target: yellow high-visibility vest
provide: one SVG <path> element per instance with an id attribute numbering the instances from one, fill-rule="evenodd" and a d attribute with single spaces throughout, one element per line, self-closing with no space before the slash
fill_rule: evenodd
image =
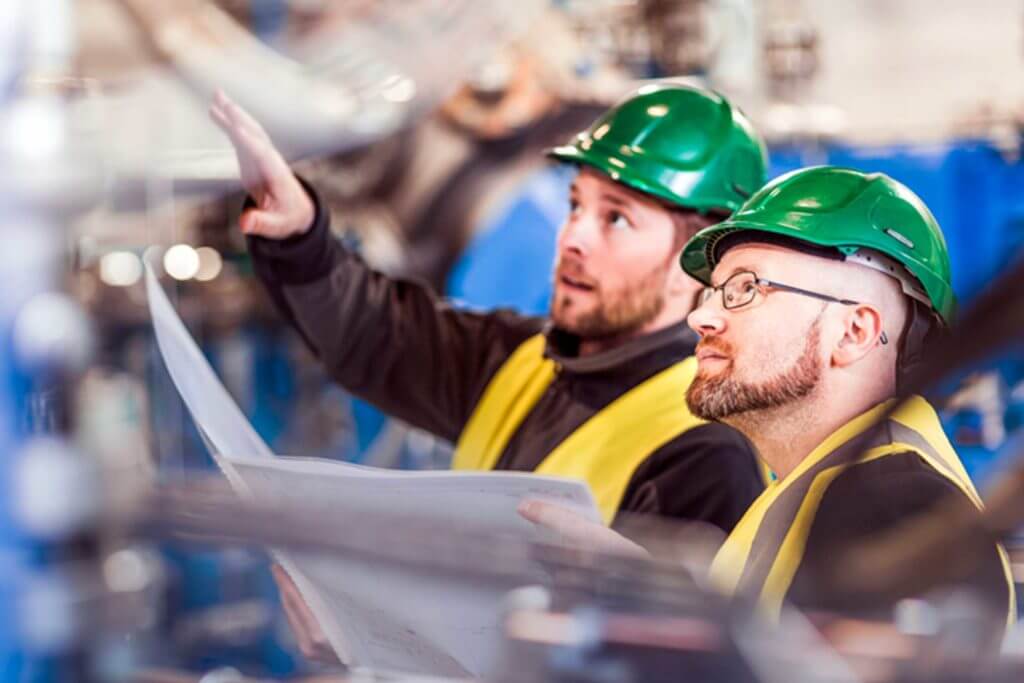
<path id="1" fill-rule="evenodd" d="M 768 617 L 777 617 L 803 558 L 807 541 L 817 510 L 831 483 L 848 468 L 891 455 L 912 452 L 963 492 L 980 511 L 983 502 L 943 430 L 936 412 L 925 399 L 915 396 L 900 406 L 889 419 L 887 429 L 877 431 L 871 443 L 858 446 L 852 440 L 871 426 L 890 408 L 891 401 L 883 403 L 850 421 L 827 438 L 784 480 L 773 482 L 751 506 L 722 546 L 712 563 L 710 580 L 728 594 L 744 593 L 757 595 L 761 609 Z M 1016 618 L 1014 584 L 1006 551 L 1000 544 L 998 548 L 1009 588 L 1008 625 Z"/>
<path id="2" fill-rule="evenodd" d="M 539 474 L 582 479 L 589 484 L 605 523 L 610 523 L 617 511 L 634 472 L 647 457 L 669 441 L 704 422 L 690 413 L 685 400 L 686 392 L 696 372 L 696 358 L 690 357 L 673 365 L 626 392 L 589 419 L 546 456 L 535 472 Z M 505 362 L 485 389 L 458 441 L 453 461 L 453 469 L 472 470 L 492 470 L 513 434 L 554 379 L 557 370 L 554 361 L 544 358 L 545 338 L 537 334 L 519 346 Z"/>

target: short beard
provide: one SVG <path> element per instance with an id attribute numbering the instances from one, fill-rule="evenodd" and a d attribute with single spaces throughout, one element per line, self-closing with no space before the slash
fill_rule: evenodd
<path id="1" fill-rule="evenodd" d="M 586 340 L 608 339 L 628 335 L 642 328 L 660 315 L 666 306 L 664 290 L 667 268 L 661 265 L 637 283 L 604 298 L 598 288 L 598 303 L 596 308 L 573 319 L 569 312 L 569 299 L 553 300 L 549 316 L 557 327 Z"/>
<path id="2" fill-rule="evenodd" d="M 686 399 L 690 411 L 699 418 L 711 421 L 721 421 L 729 417 L 757 411 L 779 408 L 809 396 L 821 381 L 822 369 L 819 357 L 820 335 L 820 320 L 816 319 L 808 331 L 804 351 L 798 360 L 787 370 L 763 382 L 757 384 L 741 382 L 730 377 L 732 365 L 719 375 L 712 377 L 701 377 L 699 373 L 688 389 Z"/>

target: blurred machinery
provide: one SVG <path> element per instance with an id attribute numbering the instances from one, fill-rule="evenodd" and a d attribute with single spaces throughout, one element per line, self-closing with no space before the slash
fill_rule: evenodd
<path id="1" fill-rule="evenodd" d="M 217 545 L 184 544 L 163 519 L 158 544 L 130 544 L 117 520 L 156 482 L 186 484 L 210 471 L 208 458 L 154 352 L 139 286 L 144 256 L 177 284 L 178 307 L 260 433 L 280 451 L 418 467 L 443 465 L 444 446 L 394 424 L 330 386 L 295 337 L 284 332 L 262 301 L 234 224 L 240 202 L 230 150 L 204 118 L 204 100 L 215 87 L 225 86 L 259 118 L 322 190 L 344 238 L 384 271 L 424 277 L 466 304 L 546 311 L 555 234 L 564 216 L 568 175 L 540 159 L 540 150 L 582 125 L 639 77 L 694 76 L 736 95 L 771 135 L 774 173 L 815 162 L 887 171 L 912 186 L 934 210 L 950 242 L 957 295 L 967 304 L 982 295 L 993 278 L 1019 260 L 1024 241 L 1024 164 L 1020 160 L 1020 92 L 985 102 L 964 87 L 964 112 L 946 127 L 902 114 L 915 82 L 923 99 L 936 94 L 907 68 L 893 74 L 886 108 L 864 95 L 843 101 L 838 83 L 857 93 L 886 88 L 874 71 L 855 81 L 852 66 L 923 49 L 910 28 L 928 6 L 915 0 L 873 8 L 746 0 L 554 0 L 549 2 L 412 2 L 56 0 L 5 0 L 0 5 L 0 216 L 10 248 L 0 254 L 0 327 L 7 342 L 0 346 L 0 487 L 13 494 L 0 496 L 0 655 L 6 680 L 119 680 L 138 675 L 136 664 L 203 671 L 227 665 L 255 675 L 287 676 L 296 671 L 257 533 L 250 529 L 221 530 Z M 571 681 L 649 680 L 686 670 L 725 680 L 960 680 L 969 673 L 947 659 L 962 612 L 912 604 L 887 630 L 843 618 L 792 615 L 780 631 L 763 631 L 741 611 L 730 612 L 678 577 L 571 556 L 547 587 L 514 593 L 506 619 L 510 665 L 496 679 Z M 985 482 L 1012 467 L 1024 421 L 1024 357 L 1012 352 L 971 365 L 946 382 L 946 425 L 973 476 Z M 1016 631 L 1002 668 L 968 670 L 978 680 L 1019 680 L 1024 634 Z M 951 79 L 971 60 L 972 35 L 952 33 L 965 50 L 941 72 Z M 496 54 L 550 3 L 548 19 Z M 984 34 L 997 50 L 1000 20 L 989 19 Z M 872 31 L 836 30 L 863 20 L 868 13 Z M 680 594 L 667 601 L 662 579 Z M 182 672 L 166 680 L 199 680 Z"/>
<path id="2" fill-rule="evenodd" d="M 138 453 L 92 452 L 88 427 L 82 425 L 81 379 L 93 360 L 95 332 L 85 313 L 66 290 L 70 225 L 100 202 L 105 188 L 102 150 L 97 148 L 87 112 L 95 95 L 92 82 L 73 77 L 70 67 L 75 50 L 73 3 L 59 1 L 47 3 L 6 2 L 0 20 L 5 32 L 0 62 L 0 219 L 8 246 L 0 260 L 5 295 L 0 308 L 0 327 L 5 342 L 0 348 L 0 447 L 4 455 L 0 478 L 4 493 L 0 507 L 0 561 L 3 565 L 0 647 L 4 674 L 9 680 L 120 680 L 129 674 L 136 652 L 146 648 L 145 634 L 154 624 L 160 590 L 160 567 L 143 547 L 130 546 L 109 522 L 125 511 L 143 488 L 146 467 L 136 468 Z M 131 630 L 139 639 L 129 648 L 117 636 Z"/>

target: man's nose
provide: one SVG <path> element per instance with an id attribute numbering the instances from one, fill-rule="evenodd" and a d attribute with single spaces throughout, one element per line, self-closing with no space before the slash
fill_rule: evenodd
<path id="1" fill-rule="evenodd" d="M 570 253 L 576 256 L 585 256 L 590 252 L 594 239 L 594 221 L 586 216 L 569 217 L 563 228 L 559 240 L 559 251 L 563 253 Z"/>
<path id="2" fill-rule="evenodd" d="M 719 292 L 714 292 L 710 297 L 691 311 L 687 318 L 688 325 L 701 337 L 722 334 L 726 328 L 725 317 L 721 308 L 718 304 Z"/>

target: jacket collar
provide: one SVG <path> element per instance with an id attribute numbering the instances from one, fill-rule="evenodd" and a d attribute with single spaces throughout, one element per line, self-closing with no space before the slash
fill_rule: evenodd
<path id="1" fill-rule="evenodd" d="M 547 341 L 545 356 L 555 361 L 566 372 L 574 374 L 601 373 L 632 365 L 635 360 L 648 358 L 653 352 L 664 352 L 680 360 L 692 354 L 698 340 L 697 335 L 684 321 L 656 332 L 638 337 L 612 349 L 585 357 L 578 357 L 580 341 L 579 337 L 553 326 L 550 322 L 545 330 Z M 655 353 L 658 357 L 665 354 Z"/>

